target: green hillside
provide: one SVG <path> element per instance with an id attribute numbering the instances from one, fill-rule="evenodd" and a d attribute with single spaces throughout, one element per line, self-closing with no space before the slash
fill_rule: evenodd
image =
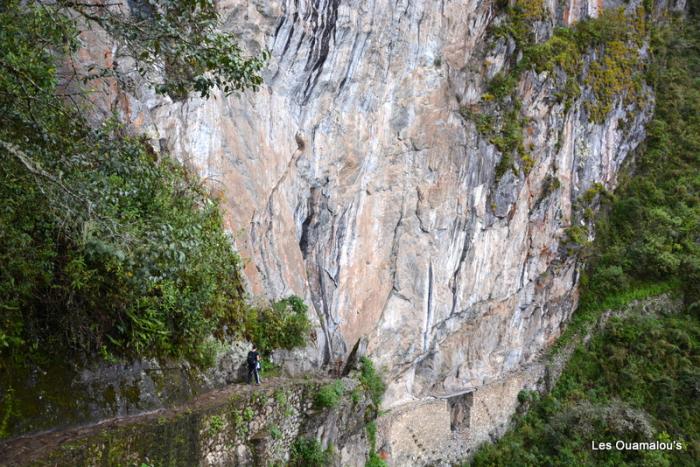
<path id="1" fill-rule="evenodd" d="M 615 194 L 602 196 L 603 210 L 596 223 L 597 239 L 583 250 L 590 264 L 584 278 L 581 304 L 561 344 L 568 343 L 575 334 L 589 329 L 604 309 L 618 307 L 633 298 L 639 298 L 674 288 L 684 301 L 680 313 L 669 309 L 657 314 L 637 314 L 612 320 L 587 345 L 579 344 L 552 393 L 542 397 L 532 392 L 523 392 L 520 399 L 528 414 L 516 416 L 515 427 L 494 445 L 485 446 L 474 456 L 474 466 L 618 465 L 696 465 L 700 464 L 700 203 L 700 21 L 697 2 L 692 3 L 688 19 L 671 19 L 668 25 L 653 32 L 647 81 L 654 87 L 657 97 L 655 115 L 647 128 L 648 137 L 628 167 Z M 633 442 L 680 442 L 683 449 L 665 450 L 616 450 L 615 441 Z M 593 450 L 593 442 L 612 442 L 612 449 Z"/>

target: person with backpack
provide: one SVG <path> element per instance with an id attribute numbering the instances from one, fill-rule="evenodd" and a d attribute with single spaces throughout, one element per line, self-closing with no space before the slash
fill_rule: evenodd
<path id="1" fill-rule="evenodd" d="M 258 386 L 260 383 L 259 373 L 260 367 L 260 356 L 255 345 L 253 345 L 252 350 L 248 354 L 247 358 L 248 374 L 248 384 L 252 384 L 252 379 L 254 375 L 255 381 Z"/>

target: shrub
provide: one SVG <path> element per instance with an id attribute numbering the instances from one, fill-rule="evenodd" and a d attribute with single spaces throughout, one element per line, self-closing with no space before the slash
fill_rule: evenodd
<path id="1" fill-rule="evenodd" d="M 377 426 L 375 421 L 370 421 L 366 426 L 367 435 L 370 448 L 370 452 L 376 452 L 376 440 Z"/>
<path id="2" fill-rule="evenodd" d="M 373 362 L 368 357 L 361 357 L 360 361 L 361 367 L 360 382 L 367 392 L 376 407 L 379 407 L 385 391 L 386 391 L 386 386 L 379 375 L 375 370 Z"/>
<path id="3" fill-rule="evenodd" d="M 342 398 L 345 389 L 342 381 L 338 380 L 325 385 L 320 388 L 315 398 L 315 405 L 320 408 L 331 408 L 337 406 Z"/>
<path id="4" fill-rule="evenodd" d="M 296 296 L 292 296 L 275 302 L 271 306 L 259 308 L 252 307 L 246 312 L 245 325 L 246 337 L 257 345 L 261 352 L 266 354 L 277 348 L 290 349 L 306 345 L 306 341 L 311 328 L 311 324 L 307 316 L 307 308 L 302 299 Z"/>
<path id="5" fill-rule="evenodd" d="M 286 407 L 288 404 L 288 398 L 287 394 L 284 389 L 281 389 L 281 388 L 276 390 L 273 397 L 274 397 L 275 401 L 278 405 L 282 407 Z"/>
<path id="6" fill-rule="evenodd" d="M 330 462 L 330 456 L 328 452 L 323 450 L 320 443 L 316 439 L 306 438 L 298 438 L 293 444 L 291 449 L 289 467 L 322 467 L 328 465 Z"/>
<path id="7" fill-rule="evenodd" d="M 511 74 L 506 74 L 501 72 L 494 76 L 491 81 L 488 88 L 488 93 L 494 96 L 496 100 L 501 100 L 511 95 L 515 88 L 518 82 L 517 77 Z"/>
<path id="8" fill-rule="evenodd" d="M 215 415 L 209 419 L 209 435 L 211 436 L 215 435 L 219 433 L 224 429 L 225 425 L 224 419 L 221 416 Z"/>
<path id="9" fill-rule="evenodd" d="M 524 404 L 532 402 L 539 400 L 540 395 L 538 391 L 535 390 L 523 389 L 518 394 L 517 398 L 519 403 Z"/>
<path id="10" fill-rule="evenodd" d="M 255 416 L 255 412 L 251 407 L 247 407 L 243 410 L 242 415 L 244 420 L 248 422 L 253 420 Z"/>
<path id="11" fill-rule="evenodd" d="M 352 390 L 351 395 L 351 399 L 354 405 L 359 403 L 362 396 L 361 392 L 358 386 Z"/>
<path id="12" fill-rule="evenodd" d="M 620 291 L 628 289 L 631 286 L 628 278 L 621 267 L 617 265 L 603 267 L 595 272 L 597 273 L 590 279 L 589 286 L 603 296 L 612 295 Z"/>

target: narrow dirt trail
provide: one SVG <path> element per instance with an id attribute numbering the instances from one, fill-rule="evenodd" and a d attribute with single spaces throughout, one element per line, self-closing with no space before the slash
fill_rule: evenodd
<path id="1" fill-rule="evenodd" d="M 234 395 L 249 395 L 258 390 L 267 390 L 307 381 L 301 377 L 296 379 L 279 377 L 273 377 L 265 380 L 259 385 L 234 384 L 202 394 L 185 403 L 171 407 L 158 409 L 137 414 L 106 419 L 83 425 L 40 432 L 16 437 L 0 442 L 0 466 L 12 466 L 27 465 L 37 461 L 67 442 L 72 442 L 108 430 L 153 420 L 170 419 L 189 411 L 204 411 L 224 404 Z M 312 380 L 319 382 L 328 378 L 315 375 Z"/>

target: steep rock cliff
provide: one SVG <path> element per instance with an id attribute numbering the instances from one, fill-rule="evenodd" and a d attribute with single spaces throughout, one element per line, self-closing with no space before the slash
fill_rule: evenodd
<path id="1" fill-rule="evenodd" d="M 592 187 L 614 188 L 621 163 L 642 139 L 653 102 L 646 87 L 634 103 L 617 100 L 601 122 L 591 122 L 584 103 L 592 98 L 586 88 L 570 105 L 553 98 L 558 91 L 546 72 L 525 71 L 516 84 L 522 106 L 523 141 L 534 164 L 527 170 L 496 172 L 503 155 L 459 110 L 479 102 L 490 80 L 512 60 L 515 46 L 510 40 L 492 40 L 490 27 L 504 17 L 490 1 L 376 1 L 302 0 L 274 2 L 226 0 L 218 3 L 227 28 L 238 33 L 251 53 L 266 47 L 273 52 L 262 89 L 256 93 L 174 102 L 139 86 L 132 92 L 117 91 L 103 109 L 118 109 L 125 119 L 154 142 L 200 172 L 223 203 L 236 246 L 247 261 L 245 271 L 251 293 L 276 298 L 292 293 L 304 296 L 315 310 L 319 325 L 315 346 L 305 352 L 316 365 L 344 357 L 360 337 L 367 336 L 369 352 L 391 381 L 384 404 L 395 416 L 386 418 L 382 441 L 394 459 L 419 462 L 396 431 L 426 417 L 424 404 L 440 405 L 427 411 L 441 427 L 417 427 L 427 433 L 455 432 L 454 415 L 466 409 L 472 434 L 466 450 L 502 428 L 512 412 L 517 392 L 540 376 L 526 372 L 539 353 L 557 337 L 577 302 L 578 261 L 567 246 L 567 229 L 582 222 L 576 201 Z M 539 41 L 548 38 L 555 25 L 570 25 L 618 3 L 574 1 L 566 3 L 544 2 L 548 16 L 532 25 Z M 501 388 L 479 400 L 450 401 L 481 388 Z M 118 50 L 97 47 L 84 60 L 111 60 Z M 426 452 L 421 463 L 441 454 Z M 631 13 L 638 5 L 633 1 L 625 7 Z"/>

